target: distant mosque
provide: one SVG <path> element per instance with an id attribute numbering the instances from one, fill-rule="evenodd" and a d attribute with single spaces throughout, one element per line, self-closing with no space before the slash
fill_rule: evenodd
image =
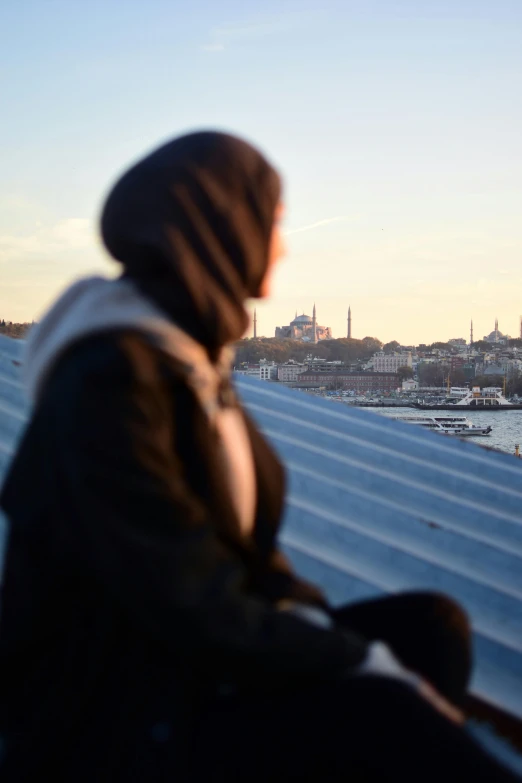
<path id="1" fill-rule="evenodd" d="M 493 331 L 488 335 L 484 336 L 484 341 L 491 343 L 505 343 L 509 339 L 510 339 L 509 335 L 505 335 L 500 332 L 498 328 L 498 319 L 495 319 L 495 327 Z"/>
<path id="2" fill-rule="evenodd" d="M 282 339 L 290 339 L 316 343 L 322 340 L 328 340 L 332 339 L 332 331 L 330 327 L 321 326 L 317 324 L 316 309 L 316 305 L 314 304 L 312 317 L 306 314 L 298 315 L 296 314 L 294 320 L 291 321 L 289 325 L 275 328 L 275 338 Z"/>

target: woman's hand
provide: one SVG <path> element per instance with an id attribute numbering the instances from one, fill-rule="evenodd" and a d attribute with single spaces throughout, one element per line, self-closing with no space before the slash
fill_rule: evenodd
<path id="1" fill-rule="evenodd" d="M 352 674 L 356 676 L 381 676 L 400 681 L 412 688 L 434 708 L 452 722 L 458 725 L 462 725 L 465 719 L 464 714 L 440 694 L 435 688 L 419 675 L 403 666 L 388 646 L 380 641 L 375 641 L 369 645 L 367 657 L 359 667 Z"/>
<path id="2" fill-rule="evenodd" d="M 432 686 L 425 680 L 421 679 L 418 686 L 418 693 L 424 698 L 439 712 L 452 722 L 458 725 L 463 725 L 465 721 L 464 713 L 452 704 L 446 699 Z"/>

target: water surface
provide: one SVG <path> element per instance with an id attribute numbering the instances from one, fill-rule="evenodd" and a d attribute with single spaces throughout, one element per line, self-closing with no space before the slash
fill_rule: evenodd
<path id="1" fill-rule="evenodd" d="M 492 431 L 489 436 L 475 436 L 469 439 L 480 445 L 489 446 L 510 453 L 514 453 L 516 443 L 520 444 L 522 452 L 522 410 L 507 411 L 499 412 L 479 411 L 475 412 L 467 411 L 453 413 L 446 410 L 431 409 L 428 411 L 396 406 L 389 407 L 366 409 L 379 415 L 396 416 L 415 416 L 430 415 L 444 417 L 448 417 L 460 415 L 464 416 L 472 423 L 479 426 L 491 425 Z"/>

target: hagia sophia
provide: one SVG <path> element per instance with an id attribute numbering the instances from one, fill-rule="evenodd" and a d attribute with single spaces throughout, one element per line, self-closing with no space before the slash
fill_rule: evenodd
<path id="1" fill-rule="evenodd" d="M 316 343 L 322 340 L 328 340 L 333 339 L 331 327 L 317 324 L 316 307 L 314 303 L 313 310 L 313 315 L 311 316 L 305 314 L 299 315 L 296 314 L 294 319 L 286 326 L 276 327 L 275 332 L 275 338 L 282 339 L 290 339 Z M 351 337 L 351 312 L 349 308 L 348 315 L 348 336 Z"/>
<path id="2" fill-rule="evenodd" d="M 317 324 L 316 311 L 316 306 L 314 304 L 312 317 L 303 313 L 302 315 L 296 315 L 289 325 L 275 328 L 275 337 L 279 339 L 291 339 L 315 343 L 321 340 L 332 339 L 332 333 L 330 327 L 321 326 Z"/>
<path id="3" fill-rule="evenodd" d="M 316 306 L 314 303 L 312 316 L 304 314 L 298 316 L 296 311 L 295 318 L 286 326 L 276 327 L 275 332 L 275 338 L 280 339 L 291 339 L 306 342 L 316 343 L 322 340 L 329 340 L 333 339 L 331 327 L 327 326 L 322 326 L 317 323 Z M 352 333 L 352 328 L 351 307 L 348 308 L 347 329 L 347 337 L 351 339 Z M 257 313 L 254 309 L 253 326 L 253 339 L 257 339 Z"/>

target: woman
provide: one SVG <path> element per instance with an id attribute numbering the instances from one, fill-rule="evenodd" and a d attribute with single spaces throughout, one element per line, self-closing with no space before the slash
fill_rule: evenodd
<path id="1" fill-rule="evenodd" d="M 238 404 L 231 384 L 229 346 L 247 329 L 246 299 L 268 295 L 272 270 L 283 250 L 279 225 L 282 207 L 279 176 L 258 152 L 240 140 L 218 133 L 197 133 L 170 142 L 131 168 L 110 192 L 102 216 L 102 239 L 124 271 L 118 280 L 87 279 L 71 287 L 45 317 L 30 340 L 25 370 L 35 410 L 1 495 L 1 506 L 11 522 L 0 627 L 1 727 L 4 737 L 3 780 L 106 781 L 305 779 L 308 775 L 326 780 L 380 780 L 399 775 L 403 781 L 448 779 L 511 780 L 462 732 L 457 705 L 463 700 L 469 673 L 469 633 L 461 610 L 445 598 L 414 594 L 332 611 L 320 591 L 295 576 L 276 545 L 284 492 L 283 472 L 277 458 Z"/>

